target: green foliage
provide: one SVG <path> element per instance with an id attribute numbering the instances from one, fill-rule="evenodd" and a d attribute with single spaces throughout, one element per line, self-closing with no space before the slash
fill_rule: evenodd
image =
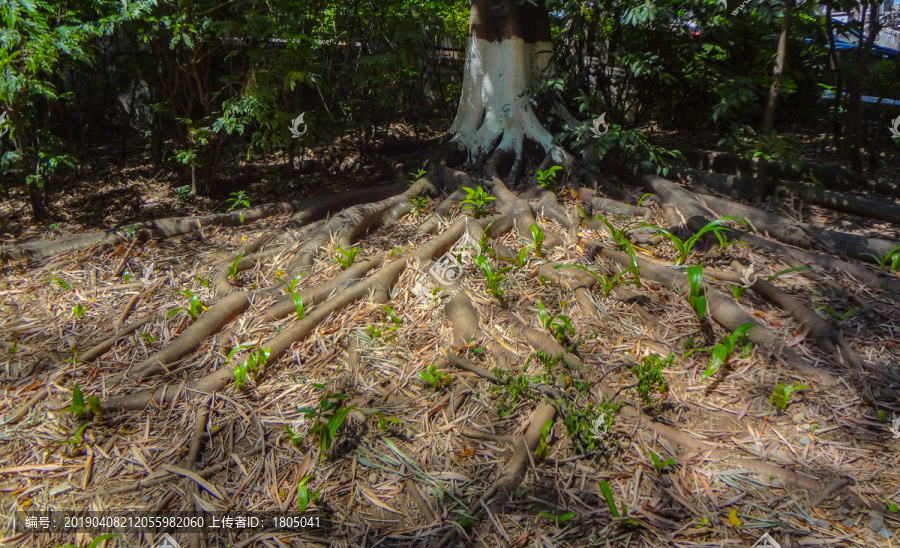
<path id="1" fill-rule="evenodd" d="M 677 464 L 674 459 L 668 458 L 664 461 L 653 451 L 649 451 L 650 456 L 658 472 L 662 473 L 667 466 L 673 466 Z"/>
<path id="2" fill-rule="evenodd" d="M 242 250 L 237 256 L 229 267 L 228 270 L 229 275 L 232 279 L 236 279 L 240 262 L 243 259 L 244 253 Z"/>
<path id="3" fill-rule="evenodd" d="M 339 255 L 335 255 L 335 259 L 341 266 L 345 270 L 353 264 L 356 256 L 359 251 L 358 247 L 354 245 L 349 249 L 344 249 L 340 247 L 334 247 L 338 254 Z"/>
<path id="4" fill-rule="evenodd" d="M 424 169 L 420 169 L 415 172 L 410 173 L 411 178 L 408 182 L 411 187 L 417 180 L 418 180 L 424 176 L 428 171 Z"/>
<path id="5" fill-rule="evenodd" d="M 226 200 L 230 205 L 227 211 L 229 212 L 241 207 L 246 208 L 250 208 L 250 203 L 244 191 L 239 191 L 231 193 L 231 197 Z M 245 220 L 243 213 L 239 213 L 239 218 L 242 225 Z"/>
<path id="6" fill-rule="evenodd" d="M 412 206 L 411 213 L 416 216 L 420 215 L 421 210 L 425 208 L 428 203 L 428 199 L 424 197 L 416 197 L 411 200 Z"/>
<path id="7" fill-rule="evenodd" d="M 557 527 L 561 527 L 563 525 L 568 521 L 573 519 L 577 519 L 578 515 L 576 512 L 569 511 L 561 514 L 556 514 L 544 511 L 538 513 L 538 515 L 544 517 L 552 519 Z"/>
<path id="8" fill-rule="evenodd" d="M 547 441 L 552 430 L 553 424 L 553 420 L 548 420 L 542 428 L 540 435 L 539 443 L 535 451 L 535 455 L 542 460 L 548 457 L 550 448 Z"/>
<path id="9" fill-rule="evenodd" d="M 207 289 L 211 288 L 210 287 L 210 280 L 209 278 L 205 278 L 198 276 L 194 276 L 194 277 L 201 285 Z"/>
<path id="10" fill-rule="evenodd" d="M 368 330 L 372 337 L 377 339 L 383 337 L 387 341 L 389 341 L 396 337 L 398 331 L 403 322 L 401 318 L 398 317 L 390 306 L 383 306 L 382 308 L 391 324 L 382 323 L 380 329 L 374 324 L 368 325 Z"/>
<path id="11" fill-rule="evenodd" d="M 639 364 L 634 364 L 631 369 L 632 373 L 637 377 L 637 382 L 636 391 L 646 405 L 650 405 L 654 402 L 650 396 L 651 392 L 657 391 L 661 394 L 665 393 L 667 386 L 665 379 L 662 372 L 665 367 L 671 366 L 674 361 L 675 354 L 671 353 L 664 359 L 654 353 L 643 358 Z"/>
<path id="12" fill-rule="evenodd" d="M 506 267 L 498 270 L 494 270 L 487 257 L 483 255 L 478 255 L 474 260 L 475 264 L 480 268 L 485 275 L 489 293 L 499 301 L 503 302 L 504 296 L 504 291 L 500 287 L 500 283 L 506 280 L 505 274 L 510 271 L 513 267 Z"/>
<path id="13" fill-rule="evenodd" d="M 602 450 L 607 446 L 605 438 L 615 423 L 615 420 L 621 406 L 620 402 L 607 402 L 605 394 L 599 404 L 590 403 L 582 407 L 571 407 L 563 419 L 568 435 L 573 443 L 576 453 L 580 454 Z"/>
<path id="14" fill-rule="evenodd" d="M 69 291 L 72 289 L 71 285 L 64 280 L 60 278 L 56 277 L 51 280 L 54 281 L 67 291 Z"/>
<path id="15" fill-rule="evenodd" d="M 374 414 L 377 418 L 378 422 L 378 427 L 380 430 L 384 430 L 388 427 L 390 423 L 395 423 L 402 424 L 402 420 L 398 418 L 394 417 L 385 417 L 383 413 L 379 412 L 375 412 Z"/>
<path id="16" fill-rule="evenodd" d="M 488 205 L 490 201 L 496 200 L 496 198 L 488 194 L 480 185 L 476 190 L 468 187 L 463 187 L 467 194 L 466 198 L 459 203 L 463 205 L 463 209 L 471 210 L 474 218 L 481 218 L 489 215 Z"/>
<path id="17" fill-rule="evenodd" d="M 588 273 L 595 278 L 604 290 L 604 297 L 608 297 L 611 291 L 620 284 L 634 284 L 639 285 L 639 281 L 621 281 L 625 275 L 630 273 L 634 274 L 636 268 L 636 264 L 626 270 L 621 271 L 610 279 L 606 274 L 594 272 L 584 265 L 574 264 L 562 264 L 556 266 L 555 269 L 566 268 L 576 268 Z"/>
<path id="18" fill-rule="evenodd" d="M 607 503 L 610 513 L 613 518 L 627 518 L 628 515 L 627 508 L 624 502 L 621 503 L 621 507 L 617 508 L 615 499 L 610 486 L 606 480 L 601 480 L 600 483 L 601 491 Z M 624 525 L 637 525 L 636 521 L 632 519 L 626 519 L 621 523 Z"/>
<path id="19" fill-rule="evenodd" d="M 302 515 L 310 504 L 319 498 L 320 494 L 319 490 L 310 491 L 306 484 L 315 477 L 310 475 L 305 477 L 298 483 L 298 510 Z"/>
<path id="20" fill-rule="evenodd" d="M 521 402 L 525 399 L 529 399 L 534 397 L 533 391 L 530 387 L 532 380 L 526 373 L 524 367 L 522 371 L 517 375 L 499 368 L 494 369 L 493 373 L 498 379 L 498 386 L 491 389 L 500 396 L 497 405 L 497 413 L 501 418 L 512 414 Z"/>
<path id="21" fill-rule="evenodd" d="M 770 402 L 778 408 L 782 410 L 785 410 L 789 403 L 792 392 L 809 388 L 802 384 L 798 383 L 794 385 L 786 385 L 780 381 L 770 397 Z"/>
<path id="22" fill-rule="evenodd" d="M 699 264 L 688 268 L 687 267 L 686 272 L 690 286 L 689 303 L 701 320 L 705 317 L 707 308 L 707 300 L 703 293 L 703 266 Z"/>
<path id="23" fill-rule="evenodd" d="M 542 257 L 542 247 L 544 239 L 544 231 L 536 224 L 530 225 L 530 230 L 533 238 L 535 254 L 540 260 Z"/>
<path id="24" fill-rule="evenodd" d="M 608 229 L 612 241 L 616 244 L 617 248 L 624 251 L 630 248 L 631 246 L 630 242 L 627 237 L 628 227 L 626 227 L 619 229 L 607 219 L 600 215 L 595 215 L 594 219 L 602 221 Z"/>
<path id="25" fill-rule="evenodd" d="M 685 241 L 680 238 L 668 230 L 651 224 L 643 224 L 640 226 L 647 226 L 655 229 L 657 233 L 666 237 L 677 251 L 678 255 L 676 261 L 676 265 L 686 261 L 697 241 L 707 233 L 712 232 L 718 240 L 721 247 L 724 248 L 730 245 L 726 236 L 722 233 L 732 230 L 722 226 L 725 222 L 736 220 L 742 221 L 742 219 L 732 216 L 720 218 L 710 222 Z"/>
<path id="26" fill-rule="evenodd" d="M 199 300 L 199 297 L 189 290 L 186 289 L 176 292 L 185 296 L 189 299 L 187 308 L 178 307 L 171 310 L 167 313 L 167 317 L 171 317 L 179 312 L 183 311 L 188 313 L 192 319 L 196 319 L 196 317 L 208 308 L 203 302 Z"/>
<path id="27" fill-rule="evenodd" d="M 437 370 L 433 364 L 427 367 L 425 371 L 420 371 L 418 374 L 421 379 L 430 384 L 435 392 L 450 384 L 454 379 L 448 374 Z"/>
<path id="28" fill-rule="evenodd" d="M 287 293 L 292 294 L 295 290 L 297 286 L 300 282 L 302 277 L 306 275 L 303 273 L 301 273 L 296 277 L 289 284 L 285 279 L 281 278 L 276 278 L 277 281 L 287 286 Z"/>
<path id="29" fill-rule="evenodd" d="M 298 294 L 291 293 L 292 300 L 294 304 L 297 320 L 302 320 L 305 316 L 307 309 L 305 305 L 303 304 L 301 296 Z"/>
<path id="30" fill-rule="evenodd" d="M 255 351 L 250 353 L 249 358 L 233 368 L 234 376 L 237 386 L 242 389 L 246 387 L 248 378 L 253 380 L 254 383 L 257 382 L 258 374 L 260 369 L 266 365 L 271 353 L 271 348 L 263 349 L 258 347 Z M 228 358 L 228 362 L 235 352 L 240 349 L 247 347 L 242 345 L 230 352 Z"/>
<path id="31" fill-rule="evenodd" d="M 709 365 L 704 372 L 702 376 L 702 381 L 706 380 L 728 361 L 736 346 L 740 346 L 744 348 L 745 352 L 748 352 L 750 343 L 746 333 L 756 325 L 750 323 L 746 323 L 741 325 L 731 334 L 724 337 L 722 342 L 716 344 L 711 353 L 711 360 Z"/>
<path id="32" fill-rule="evenodd" d="M 568 316 L 564 314 L 554 315 L 549 314 L 540 300 L 537 301 L 539 318 L 542 326 L 553 335 L 556 340 L 561 344 L 566 341 L 567 335 L 575 335 L 575 331 Z"/>
<path id="33" fill-rule="evenodd" d="M 74 385 L 72 392 L 72 401 L 71 405 L 61 410 L 61 412 L 70 412 L 76 415 L 80 420 L 86 416 L 87 410 L 83 394 L 77 381 Z"/>
<path id="34" fill-rule="evenodd" d="M 823 311 L 831 318 L 840 324 L 860 310 L 857 306 L 849 309 L 843 313 L 839 312 L 832 307 L 828 305 L 822 305 L 820 306 L 816 306 L 815 309 Z"/>
<path id="35" fill-rule="evenodd" d="M 865 254 L 874 258 L 881 268 L 885 268 L 889 266 L 890 270 L 893 272 L 900 270 L 900 245 L 888 251 L 884 256 L 880 257 L 873 254 Z"/>
<path id="36" fill-rule="evenodd" d="M 307 419 L 313 419 L 313 426 L 309 429 L 309 433 L 318 437 L 321 453 L 320 457 L 323 461 L 333 442 L 338 431 L 351 411 L 356 408 L 356 405 L 345 407 L 343 402 L 349 397 L 345 394 L 336 394 L 326 390 L 324 384 L 312 383 L 313 387 L 323 392 L 318 407 L 305 406 L 298 409 Z"/>
<path id="37" fill-rule="evenodd" d="M 78 319 L 81 319 L 86 311 L 85 307 L 79 303 L 73 306 L 72 309 L 73 312 Z"/>
<path id="38" fill-rule="evenodd" d="M 556 172 L 562 168 L 559 166 L 552 166 L 546 170 L 536 170 L 536 180 L 538 185 L 547 190 L 554 193 L 558 192 L 558 185 L 556 179 Z"/>

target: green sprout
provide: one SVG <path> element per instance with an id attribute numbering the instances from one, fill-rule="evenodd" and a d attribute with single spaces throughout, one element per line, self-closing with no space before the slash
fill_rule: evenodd
<path id="1" fill-rule="evenodd" d="M 408 182 L 411 187 L 418 180 L 424 176 L 428 172 L 424 169 L 420 169 L 415 172 L 410 173 L 411 178 Z"/>
<path id="2" fill-rule="evenodd" d="M 600 483 L 601 490 L 608 507 L 613 518 L 627 518 L 628 515 L 626 506 L 624 502 L 620 503 L 622 508 L 618 509 L 610 486 L 606 480 L 601 480 Z M 626 519 L 622 521 L 622 525 L 638 525 L 637 521 L 630 519 Z"/>
<path id="3" fill-rule="evenodd" d="M 542 249 L 544 238 L 544 231 L 536 224 L 530 225 L 530 230 L 533 238 L 535 254 L 540 260 L 542 257 Z"/>
<path id="4" fill-rule="evenodd" d="M 310 475 L 303 478 L 298 485 L 298 509 L 300 513 L 304 513 L 309 504 L 313 502 L 319 498 L 320 494 L 319 490 L 310 491 L 306 485 L 314 477 Z"/>
<path id="5" fill-rule="evenodd" d="M 498 270 L 494 270 L 487 257 L 480 255 L 474 259 L 475 264 L 481 269 L 485 276 L 489 292 L 493 296 L 499 301 L 503 301 L 504 297 L 504 292 L 500 287 L 500 283 L 506 280 L 505 274 L 510 271 L 513 267 L 506 267 Z"/>
<path id="6" fill-rule="evenodd" d="M 335 255 L 335 259 L 342 267 L 345 270 L 353 264 L 356 256 L 360 249 L 354 245 L 349 248 L 351 249 L 346 249 L 339 247 L 335 248 L 339 255 Z"/>
<path id="7" fill-rule="evenodd" d="M 585 265 L 573 264 L 563 264 L 555 266 L 555 269 L 566 268 L 576 268 L 588 273 L 595 278 L 604 290 L 604 297 L 608 297 L 611 291 L 620 284 L 632 284 L 639 285 L 638 281 L 631 281 L 623 282 L 622 279 L 626 274 L 635 272 L 635 267 L 620 271 L 619 273 L 611 278 L 604 274 L 599 274 L 592 271 Z"/>
<path id="8" fill-rule="evenodd" d="M 552 334 L 557 341 L 561 344 L 566 340 L 567 334 L 575 335 L 575 331 L 568 316 L 564 314 L 556 315 L 549 314 L 540 300 L 538 300 L 538 314 L 542 326 Z"/>
<path id="9" fill-rule="evenodd" d="M 72 310 L 75 315 L 78 319 L 81 319 L 86 311 L 85 307 L 79 303 L 73 306 Z"/>
<path id="10" fill-rule="evenodd" d="M 547 442 L 549 435 L 552 430 L 553 424 L 553 420 L 548 420 L 542 429 L 540 435 L 540 440 L 535 452 L 537 457 L 542 460 L 546 458 L 549 454 L 550 448 Z"/>
<path id="11" fill-rule="evenodd" d="M 189 290 L 186 289 L 176 292 L 189 298 L 189 300 L 187 308 L 178 307 L 171 310 L 167 313 L 167 317 L 171 317 L 179 312 L 183 311 L 188 313 L 192 319 L 196 319 L 197 316 L 208 308 L 203 302 L 199 300 L 199 297 Z"/>
<path id="12" fill-rule="evenodd" d="M 303 303 L 300 295 L 292 293 L 291 295 L 294 304 L 297 317 L 298 320 L 302 320 L 306 314 L 307 308 Z"/>
<path id="13" fill-rule="evenodd" d="M 802 384 L 798 383 L 794 385 L 786 385 L 780 381 L 770 397 L 770 402 L 780 409 L 785 410 L 789 403 L 792 391 L 793 392 L 809 388 Z"/>
<path id="14" fill-rule="evenodd" d="M 239 265 L 244 255 L 243 251 L 237 254 L 237 256 L 231 265 L 229 266 L 228 271 L 229 275 L 232 279 L 236 279 L 238 271 Z"/>
<path id="15" fill-rule="evenodd" d="M 472 215 L 476 218 L 481 218 L 487 216 L 489 212 L 487 207 L 489 202 L 497 199 L 491 196 L 481 187 L 474 189 L 467 187 L 463 187 L 467 194 L 466 198 L 459 203 L 463 205 L 463 209 L 472 210 Z"/>
<path id="16" fill-rule="evenodd" d="M 298 409 L 303 413 L 306 419 L 314 419 L 313 425 L 309 430 L 310 434 L 317 435 L 321 451 L 320 459 L 324 460 L 335 438 L 338 431 L 351 411 L 356 408 L 356 404 L 345 408 L 344 402 L 349 396 L 345 394 L 336 394 L 326 390 L 325 384 L 312 383 L 313 387 L 323 392 L 318 407 L 305 406 Z"/>
<path id="17" fill-rule="evenodd" d="M 544 511 L 540 511 L 538 515 L 542 517 L 546 517 L 552 519 L 555 523 L 557 527 L 561 527 L 563 525 L 568 521 L 573 519 L 577 519 L 578 515 L 577 513 L 572 511 L 566 512 L 562 514 L 556 514 Z"/>
<path id="18" fill-rule="evenodd" d="M 637 377 L 638 382 L 636 388 L 637 393 L 645 403 L 647 405 L 651 405 L 653 401 L 650 395 L 654 390 L 661 394 L 665 393 L 667 386 L 665 379 L 662 372 L 665 367 L 671 366 L 674 361 L 675 353 L 670 353 L 664 360 L 656 353 L 649 355 L 642 359 L 640 363 L 633 365 L 631 369 L 632 373 Z"/>
<path id="19" fill-rule="evenodd" d="M 707 233 L 712 232 L 716 237 L 721 247 L 724 248 L 730 244 L 723 232 L 731 231 L 732 229 L 722 226 L 725 222 L 742 219 L 732 216 L 728 216 L 711 221 L 689 238 L 687 240 L 683 240 L 668 230 L 651 224 L 645 223 L 639 226 L 647 226 L 655 229 L 656 233 L 665 236 L 673 246 L 678 254 L 675 265 L 679 265 L 686 261 L 696 243 Z"/>
<path id="20" fill-rule="evenodd" d="M 449 374 L 437 370 L 436 366 L 432 364 L 427 367 L 425 371 L 420 371 L 418 374 L 421 379 L 430 384 L 435 392 L 439 390 L 443 387 L 451 383 L 454 379 Z"/>
<path id="21" fill-rule="evenodd" d="M 556 178 L 556 172 L 562 167 L 558 166 L 553 166 L 545 170 L 536 170 L 536 179 L 539 186 L 551 192 L 556 193 L 558 189 Z"/>
<path id="22" fill-rule="evenodd" d="M 890 270 L 893 272 L 900 270 L 900 246 L 896 246 L 881 257 L 879 257 L 873 254 L 865 254 L 872 257 L 873 257 L 882 269 L 883 268 L 888 267 L 888 263 L 890 262 Z"/>
<path id="23" fill-rule="evenodd" d="M 702 381 L 706 380 L 719 369 L 722 365 L 726 363 L 737 345 L 743 346 L 745 353 L 749 353 L 750 343 L 746 333 L 755 326 L 753 323 L 744 323 L 737 328 L 732 334 L 724 337 L 722 342 L 716 344 L 713 350 L 710 363 L 702 375 Z"/>
<path id="24" fill-rule="evenodd" d="M 250 208 L 250 203 L 244 191 L 238 191 L 230 194 L 231 197 L 226 200 L 227 203 L 231 204 L 227 211 L 230 212 L 241 206 L 245 208 Z M 241 225 L 246 221 L 243 213 L 239 213 L 239 218 Z"/>
<path id="25" fill-rule="evenodd" d="M 699 319 L 705 318 L 707 307 L 707 300 L 703 294 L 703 266 L 699 264 L 688 268 L 686 270 L 690 287 L 689 301 L 691 306 L 695 311 Z"/>
<path id="26" fill-rule="evenodd" d="M 662 473 L 667 466 L 673 466 L 677 464 L 674 459 L 668 458 L 664 461 L 654 452 L 650 451 L 650 456 L 658 472 Z"/>

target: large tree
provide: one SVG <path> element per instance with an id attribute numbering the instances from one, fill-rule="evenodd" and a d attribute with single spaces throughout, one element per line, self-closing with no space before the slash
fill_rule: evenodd
<path id="1" fill-rule="evenodd" d="M 495 149 L 506 160 L 521 161 L 526 140 L 531 139 L 547 152 L 561 152 L 552 142 L 552 136 L 542 124 L 529 100 L 528 93 L 539 85 L 541 76 L 546 74 L 553 49 L 551 42 L 549 15 L 544 2 L 529 3 L 512 0 L 475 0 L 471 7 L 470 30 L 462 91 L 457 115 L 449 131 L 454 141 L 467 150 L 471 157 L 480 159 Z"/>

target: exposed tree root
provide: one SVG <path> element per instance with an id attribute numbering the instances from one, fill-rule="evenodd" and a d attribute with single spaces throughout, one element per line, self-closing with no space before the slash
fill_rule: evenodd
<path id="1" fill-rule="evenodd" d="M 729 235 L 733 239 L 743 241 L 778 256 L 791 258 L 799 264 L 820 266 L 833 271 L 848 274 L 871 288 L 888 291 L 900 295 L 900 280 L 890 277 L 877 275 L 864 267 L 829 255 L 806 251 L 775 242 L 740 230 L 733 230 Z M 645 176 L 644 181 L 658 192 L 663 199 L 676 205 L 684 216 L 689 229 L 696 231 L 705 226 L 713 215 L 699 203 L 699 197 L 664 179 L 653 176 Z"/>
<path id="2" fill-rule="evenodd" d="M 782 182 L 773 189 L 775 195 L 792 194 L 810 203 L 833 210 L 894 223 L 900 223 L 900 206 L 886 201 L 866 196 L 824 189 L 798 183 Z M 736 176 L 704 172 L 681 167 L 673 167 L 672 176 L 687 180 L 692 179 L 713 191 L 729 196 L 736 196 L 748 199 L 759 198 L 759 181 L 755 179 L 748 179 Z"/>

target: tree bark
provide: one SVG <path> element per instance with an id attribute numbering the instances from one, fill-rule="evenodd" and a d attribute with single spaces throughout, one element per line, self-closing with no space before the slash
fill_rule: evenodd
<path id="1" fill-rule="evenodd" d="M 562 151 L 552 143 L 552 136 L 539 121 L 525 92 L 537 82 L 539 76 L 548 66 L 551 55 L 549 13 L 544 5 L 517 4 L 515 0 L 474 0 L 470 14 L 470 33 L 461 98 L 456 117 L 449 131 L 453 141 L 469 153 L 470 160 L 480 160 L 494 150 L 507 161 L 513 161 L 513 173 L 521 160 L 526 138 L 534 141 L 546 151 L 562 158 Z"/>

